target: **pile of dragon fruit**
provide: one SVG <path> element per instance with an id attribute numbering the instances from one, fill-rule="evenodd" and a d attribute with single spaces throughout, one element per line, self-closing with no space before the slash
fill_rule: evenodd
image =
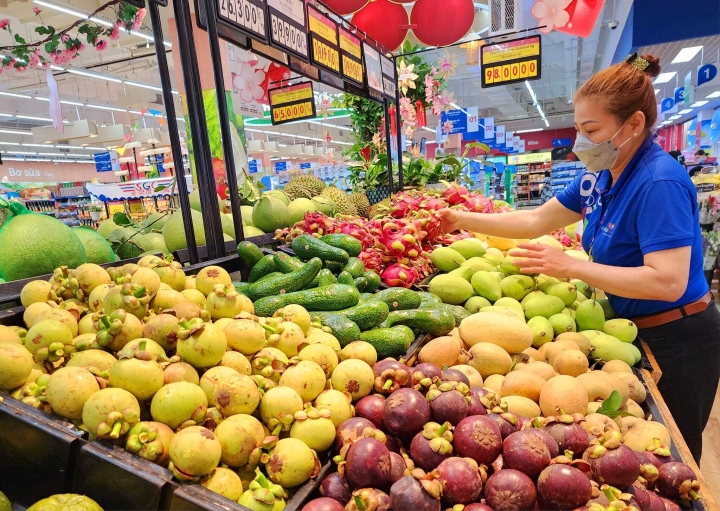
<path id="1" fill-rule="evenodd" d="M 442 192 L 427 190 L 414 190 L 394 195 L 389 205 L 377 207 L 378 213 L 373 219 L 343 215 L 333 218 L 320 213 L 307 213 L 305 218 L 288 229 L 278 231 L 276 237 L 287 242 L 302 234 L 322 235 L 338 233 L 349 234 L 362 242 L 363 250 L 359 256 L 367 269 L 377 272 L 385 283 L 394 287 L 409 287 L 429 275 L 432 271 L 429 255 L 435 246 L 448 244 L 473 235 L 466 231 L 444 235 L 440 231 L 440 221 L 437 211 L 447 208 L 484 213 L 495 213 L 511 210 L 505 203 L 497 204 L 482 195 L 470 192 L 463 186 L 454 184 Z"/>

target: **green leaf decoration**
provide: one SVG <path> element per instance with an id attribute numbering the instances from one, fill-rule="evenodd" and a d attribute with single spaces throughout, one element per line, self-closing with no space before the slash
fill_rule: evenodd
<path id="1" fill-rule="evenodd" d="M 116 224 L 120 226 L 127 226 L 131 225 L 131 221 L 130 218 L 124 213 L 118 212 L 113 215 L 113 222 Z"/>

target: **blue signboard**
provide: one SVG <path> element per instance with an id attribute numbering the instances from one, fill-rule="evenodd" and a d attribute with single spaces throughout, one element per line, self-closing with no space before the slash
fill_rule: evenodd
<path id="1" fill-rule="evenodd" d="M 685 88 L 686 87 L 678 87 L 674 89 L 674 102 L 676 103 L 680 103 L 684 102 Z"/>
<path id="2" fill-rule="evenodd" d="M 718 70 L 716 64 L 704 64 L 698 68 L 697 77 L 697 87 L 712 81 L 716 78 L 718 74 Z"/>
<path id="3" fill-rule="evenodd" d="M 573 142 L 571 138 L 561 138 L 557 139 L 553 139 L 552 142 L 552 147 L 563 147 L 572 146 Z"/>
<path id="4" fill-rule="evenodd" d="M 312 164 L 310 163 L 301 163 L 300 165 L 300 169 L 310 169 L 312 166 Z"/>
<path id="5" fill-rule="evenodd" d="M 119 167 L 116 169 L 113 168 L 113 161 L 110 150 L 102 153 L 97 153 L 93 154 L 97 172 L 111 172 L 109 171 L 119 170 Z"/>
<path id="6" fill-rule="evenodd" d="M 669 98 L 663 98 L 661 104 L 661 112 L 669 112 L 675 108 L 676 104 L 675 99 L 673 98 L 667 97 Z"/>
<path id="7" fill-rule="evenodd" d="M 481 142 L 487 144 L 491 148 L 497 148 L 501 146 L 496 143 L 496 137 L 494 129 L 492 132 L 492 136 L 488 138 L 484 138 L 486 131 L 484 127 L 485 118 L 479 118 L 479 127 L 478 131 L 474 132 L 467 132 L 463 133 L 463 141 L 476 141 Z"/>
<path id="8" fill-rule="evenodd" d="M 441 118 L 440 123 L 443 127 L 448 120 L 452 123 L 452 130 L 448 133 L 450 134 L 467 133 L 467 114 L 461 110 L 450 110 L 446 112 L 441 112 Z"/>
<path id="9" fill-rule="evenodd" d="M 248 171 L 250 174 L 257 173 L 258 171 L 258 164 L 257 160 L 252 160 L 248 162 Z"/>
<path id="10" fill-rule="evenodd" d="M 288 162 L 286 161 L 278 161 L 274 164 L 276 174 L 282 171 L 286 171 L 287 170 Z"/>

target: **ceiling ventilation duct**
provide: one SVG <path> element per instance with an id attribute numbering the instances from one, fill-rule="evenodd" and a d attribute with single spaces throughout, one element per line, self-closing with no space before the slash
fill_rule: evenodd
<path id="1" fill-rule="evenodd" d="M 489 0 L 488 4 L 490 15 L 490 23 L 489 32 L 490 36 L 496 36 L 506 34 L 520 30 L 522 25 L 521 21 L 520 0 Z"/>

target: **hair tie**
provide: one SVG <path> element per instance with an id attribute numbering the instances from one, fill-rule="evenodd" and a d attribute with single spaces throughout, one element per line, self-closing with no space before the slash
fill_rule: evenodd
<path id="1" fill-rule="evenodd" d="M 626 63 L 634 67 L 643 72 L 650 66 L 650 62 L 640 56 L 636 52 L 628 56 L 625 60 Z"/>

